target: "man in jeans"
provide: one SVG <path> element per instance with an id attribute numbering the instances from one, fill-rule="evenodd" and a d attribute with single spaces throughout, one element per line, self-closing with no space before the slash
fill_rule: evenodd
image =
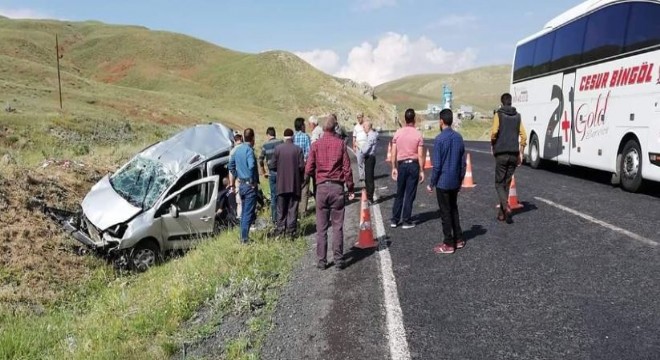
<path id="1" fill-rule="evenodd" d="M 414 109 L 407 109 L 405 113 L 406 126 L 402 127 L 396 132 L 392 141 L 391 159 L 392 163 L 392 179 L 397 181 L 397 192 L 392 212 L 391 227 L 396 228 L 402 219 L 404 229 L 409 229 L 415 226 L 411 219 L 413 202 L 416 196 L 418 184 L 424 182 L 424 176 L 422 165 L 425 161 L 423 150 L 423 139 L 422 135 L 415 127 L 415 119 L 416 115 Z"/>
<path id="2" fill-rule="evenodd" d="M 257 194 L 259 183 L 259 178 L 257 164 L 257 160 L 253 149 L 255 141 L 255 134 L 253 129 L 247 127 L 243 134 L 243 143 L 235 148 L 235 152 L 230 158 L 228 167 L 230 172 L 231 177 L 230 181 L 233 189 L 237 179 L 239 182 L 238 192 L 242 202 L 242 209 L 240 225 L 241 229 L 240 232 L 241 242 L 245 244 L 249 242 L 249 229 L 256 219 L 256 210 Z"/>
<path id="3" fill-rule="evenodd" d="M 272 169 L 266 170 L 266 167 L 272 157 L 276 147 L 284 142 L 276 137 L 276 132 L 273 127 L 269 127 L 266 132 L 267 140 L 262 146 L 259 158 L 259 163 L 262 173 L 269 181 L 271 208 L 271 219 L 274 224 L 277 224 L 278 217 L 277 210 L 277 173 L 276 169 Z"/>
<path id="4" fill-rule="evenodd" d="M 293 143 L 301 149 L 303 154 L 303 159 L 306 163 L 310 152 L 311 140 L 309 136 L 306 132 L 305 119 L 300 117 L 295 119 L 294 124 L 295 134 L 294 132 Z M 299 213 L 302 217 L 306 214 L 310 191 L 309 185 L 310 181 L 308 179 L 303 182 L 301 192 L 301 200 L 299 206 Z"/>
<path id="5" fill-rule="evenodd" d="M 363 159 L 365 178 L 365 185 L 367 192 L 367 197 L 370 204 L 374 201 L 373 197 L 375 188 L 375 172 L 376 158 L 375 156 L 378 139 L 378 132 L 373 130 L 371 122 L 365 120 L 363 126 L 367 139 L 362 147 L 358 149 L 357 157 Z"/>
<path id="6" fill-rule="evenodd" d="M 345 267 L 343 256 L 343 228 L 345 209 L 345 199 L 344 186 L 348 187 L 348 200 L 354 199 L 354 186 L 351 166 L 346 144 L 333 133 L 337 122 L 335 117 L 331 115 L 325 119 L 323 127 L 324 133 L 322 137 L 312 145 L 309 158 L 305 168 L 305 182 L 315 173 L 317 182 L 316 205 L 316 215 L 317 267 L 324 270 L 327 265 L 327 230 L 332 224 L 333 232 L 333 255 L 336 269 L 340 270 Z"/>
<path id="7" fill-rule="evenodd" d="M 525 130 L 521 120 L 521 116 L 512 105 L 512 96 L 506 93 L 501 96 L 502 107 L 495 112 L 491 134 L 491 150 L 496 159 L 495 182 L 495 187 L 498 195 L 500 207 L 497 217 L 499 221 L 505 221 L 509 224 L 513 223 L 511 210 L 508 205 L 508 198 L 511 181 L 516 168 L 522 164 L 523 156 L 527 140 Z"/>
<path id="8" fill-rule="evenodd" d="M 445 109 L 440 112 L 440 119 L 441 133 L 435 138 L 432 156 L 433 169 L 431 179 L 427 189 L 431 194 L 435 187 L 442 225 L 444 239 L 442 243 L 434 248 L 435 253 L 450 254 L 456 250 L 463 248 L 465 244 L 461 230 L 457 199 L 466 171 L 465 150 L 462 136 L 451 128 L 453 121 L 453 112 L 449 109 Z"/>

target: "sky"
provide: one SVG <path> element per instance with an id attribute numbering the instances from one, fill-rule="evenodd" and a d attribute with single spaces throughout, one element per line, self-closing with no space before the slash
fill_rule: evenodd
<path id="1" fill-rule="evenodd" d="M 504 1 L 482 0 L 218 0 L 116 0 L 112 1 L 90 0 L 0 0 L 0 15 L 12 18 L 49 18 L 73 21 L 96 20 L 114 24 L 142 25 L 154 30 L 162 30 L 183 33 L 230 49 L 252 53 L 273 50 L 286 50 L 294 53 L 326 73 L 376 85 L 410 75 L 425 73 L 451 73 L 480 66 L 511 63 L 516 42 L 542 29 L 545 23 L 555 16 L 582 2 L 578 0 L 510 0 Z"/>

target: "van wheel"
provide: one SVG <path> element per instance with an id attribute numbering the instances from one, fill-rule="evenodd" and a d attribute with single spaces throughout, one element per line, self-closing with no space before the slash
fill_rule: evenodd
<path id="1" fill-rule="evenodd" d="M 539 168 L 541 163 L 539 143 L 538 138 L 536 135 L 532 135 L 532 136 L 529 149 L 529 154 L 528 154 L 530 162 L 530 166 L 535 169 Z"/>
<path id="2" fill-rule="evenodd" d="M 139 272 L 144 272 L 160 263 L 162 258 L 160 252 L 158 245 L 153 240 L 146 240 L 141 242 L 134 248 L 130 251 L 130 262 L 132 270 Z"/>
<path id="3" fill-rule="evenodd" d="M 642 155 L 640 146 L 636 140 L 629 140 L 625 145 L 622 153 L 620 166 L 621 172 L 621 185 L 624 190 L 631 192 L 638 192 L 642 185 Z"/>

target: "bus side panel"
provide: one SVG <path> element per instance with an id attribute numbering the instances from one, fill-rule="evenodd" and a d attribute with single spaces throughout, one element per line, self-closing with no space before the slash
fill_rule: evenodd
<path id="1" fill-rule="evenodd" d="M 527 133 L 528 139 L 528 147 L 531 140 L 531 134 L 534 133 L 538 136 L 540 154 L 541 158 L 551 160 L 556 160 L 558 153 L 557 146 L 561 149 L 561 143 L 558 143 L 559 130 L 558 126 L 559 122 L 557 116 L 558 110 L 564 106 L 564 100 L 556 94 L 561 94 L 561 88 L 563 77 L 561 73 L 514 84 L 513 83 L 510 90 L 513 97 L 513 105 L 521 115 L 522 121 Z"/>
<path id="2" fill-rule="evenodd" d="M 624 137 L 628 134 L 634 134 L 639 140 L 642 152 L 643 177 L 649 179 L 657 178 L 656 172 L 649 160 L 648 154 L 658 131 L 653 129 L 658 127 L 659 120 L 656 102 L 660 100 L 660 86 L 658 82 L 660 75 L 660 51 L 655 51 L 579 69 L 576 73 L 576 92 L 573 119 L 573 129 L 576 141 L 571 147 L 570 163 L 615 173 L 618 151 Z"/>

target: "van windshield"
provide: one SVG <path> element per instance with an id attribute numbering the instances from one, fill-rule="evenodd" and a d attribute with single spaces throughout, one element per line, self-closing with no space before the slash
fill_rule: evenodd
<path id="1" fill-rule="evenodd" d="M 159 197 L 175 180 L 175 175 L 170 172 L 162 163 L 154 160 L 141 157 L 136 157 L 128 164 L 110 177 L 110 183 L 114 190 L 127 201 L 134 206 L 144 209 L 152 207 Z"/>

